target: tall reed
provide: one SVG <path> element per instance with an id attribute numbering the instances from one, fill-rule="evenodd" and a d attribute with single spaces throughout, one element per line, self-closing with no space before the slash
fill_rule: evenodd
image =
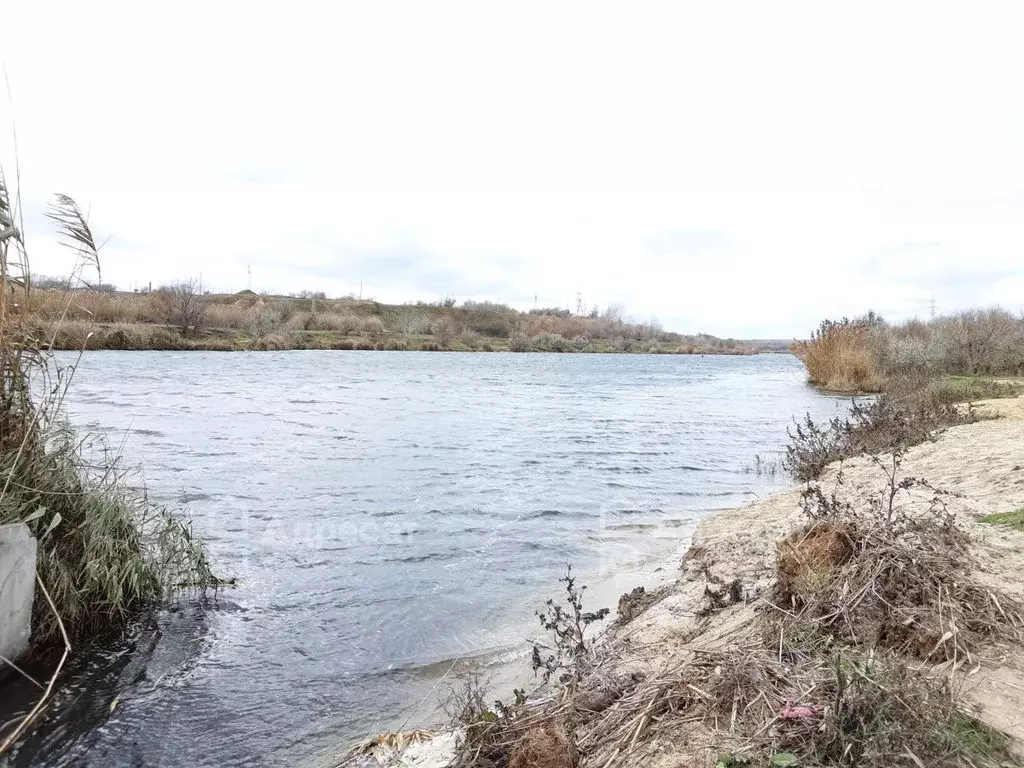
<path id="1" fill-rule="evenodd" d="M 825 389 L 848 392 L 879 392 L 885 383 L 872 349 L 870 323 L 844 319 L 840 321 L 824 321 L 808 341 L 793 343 L 790 350 L 801 359 L 807 369 L 810 382 Z"/>
<path id="2" fill-rule="evenodd" d="M 218 583 L 208 564 L 203 546 L 194 538 L 188 524 L 129 488 L 117 457 L 104 447 L 100 437 L 80 439 L 67 420 L 63 404 L 74 374 L 74 365 L 59 365 L 51 353 L 54 330 L 46 331 L 17 308 L 33 302 L 28 258 L 5 184 L 0 176 L 0 410 L 0 525 L 26 523 L 38 541 L 38 577 L 43 589 L 37 590 L 33 614 L 33 645 L 44 646 L 66 635 L 70 642 L 124 620 L 134 609 L 163 600 L 182 588 L 206 589 Z M 100 271 L 99 253 L 85 217 L 71 198 L 58 195 L 48 214 L 64 242 L 77 252 L 71 280 L 81 282 L 83 270 Z M 62 323 L 71 310 L 70 303 L 54 308 L 54 324 Z"/>

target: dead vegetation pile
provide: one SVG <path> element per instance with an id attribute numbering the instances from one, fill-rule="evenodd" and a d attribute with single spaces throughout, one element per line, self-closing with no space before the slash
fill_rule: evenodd
<path id="1" fill-rule="evenodd" d="M 812 622 L 816 631 L 828 633 L 843 643 L 884 648 L 929 662 L 971 660 L 971 648 L 1000 637 L 1015 636 L 1022 622 L 1022 610 L 1017 601 L 982 585 L 973 575 L 978 566 L 970 551 L 970 540 L 936 495 L 925 512 L 914 515 L 903 509 L 875 504 L 862 513 L 813 487 L 804 494 L 805 508 L 812 521 L 780 543 L 774 602 L 782 619 L 805 624 Z M 895 506 L 890 487 L 882 496 Z M 900 480 L 897 490 L 911 481 Z"/>

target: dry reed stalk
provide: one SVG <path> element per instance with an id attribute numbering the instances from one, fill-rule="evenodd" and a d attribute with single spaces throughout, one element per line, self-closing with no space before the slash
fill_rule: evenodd
<path id="1" fill-rule="evenodd" d="M 193 540 L 188 526 L 128 491 L 115 459 L 106 454 L 99 473 L 80 456 L 83 446 L 62 418 L 63 403 L 74 369 L 55 367 L 50 354 L 53 345 L 43 343 L 27 318 L 15 309 L 30 305 L 32 293 L 27 256 L 13 218 L 9 195 L 0 173 L 0 469 L 5 475 L 0 492 L 0 523 L 27 523 L 38 543 L 35 618 L 50 617 L 34 626 L 33 645 L 60 639 L 64 649 L 58 665 L 36 705 L 0 745 L 0 755 L 6 752 L 34 721 L 50 697 L 72 650 L 72 638 L 99 624 L 120 622 L 132 607 L 160 600 L 182 588 L 203 588 L 219 583 L 210 571 L 201 545 Z M 99 268 L 98 250 L 83 214 L 69 197 L 58 195 L 49 214 L 77 255 L 71 278 L 79 283 L 85 267 Z M 56 327 L 68 316 L 67 303 L 57 314 Z"/>

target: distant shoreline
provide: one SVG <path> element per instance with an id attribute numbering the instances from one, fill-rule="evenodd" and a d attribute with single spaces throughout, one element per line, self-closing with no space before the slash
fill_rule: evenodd
<path id="1" fill-rule="evenodd" d="M 248 292 L 219 295 L 204 293 L 196 280 L 141 293 L 111 291 L 36 289 L 27 294 L 19 312 L 37 329 L 40 346 L 66 350 L 98 349 L 129 350 L 279 351 L 293 349 L 419 351 L 698 354 L 744 355 L 785 351 L 789 343 L 781 340 L 744 341 L 719 338 L 706 333 L 686 334 L 665 330 L 656 316 L 642 323 L 625 316 L 621 306 L 578 308 L 575 313 L 563 308 L 536 308 L 523 312 L 501 303 L 466 301 L 458 306 L 452 296 L 436 303 L 390 304 L 353 298 L 329 299 L 311 291 L 299 296 L 263 296 Z"/>
<path id="2" fill-rule="evenodd" d="M 650 354 L 746 356 L 760 354 L 781 354 L 775 350 L 741 346 L 729 349 L 718 346 L 698 346 L 676 342 L 611 339 L 570 340 L 550 335 L 526 339 L 480 338 L 470 342 L 456 337 L 443 347 L 433 336 L 384 333 L 354 334 L 335 331 L 292 331 L 287 334 L 272 334 L 256 338 L 231 328 L 206 328 L 184 334 L 178 329 L 165 324 L 137 323 L 86 323 L 79 321 L 69 321 L 43 330 L 45 347 L 53 340 L 53 349 L 62 351 L 101 350 L 136 351 L 282 351 L 291 350 L 473 352 L 557 353 L 576 354 Z"/>

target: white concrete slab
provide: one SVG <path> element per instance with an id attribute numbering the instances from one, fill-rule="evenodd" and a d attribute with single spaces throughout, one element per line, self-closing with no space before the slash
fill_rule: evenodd
<path id="1" fill-rule="evenodd" d="M 28 651 L 31 632 L 32 605 L 34 599 L 37 544 L 27 525 L 23 524 L 0 525 L 0 656 L 13 662 Z M 0 660 L 0 677 L 8 671 L 6 663 Z"/>

